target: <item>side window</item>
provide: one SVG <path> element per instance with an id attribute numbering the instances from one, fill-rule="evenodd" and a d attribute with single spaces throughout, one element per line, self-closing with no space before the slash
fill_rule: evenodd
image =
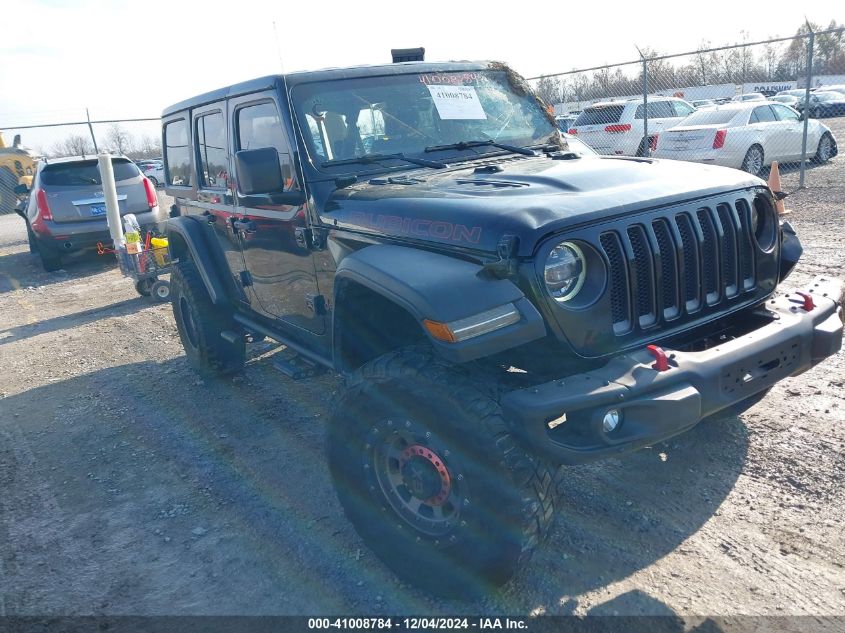
<path id="1" fill-rule="evenodd" d="M 759 106 L 754 109 L 750 122 L 752 123 L 777 121 L 774 113 L 769 105 Z"/>
<path id="2" fill-rule="evenodd" d="M 199 158 L 199 170 L 200 185 L 209 188 L 226 188 L 228 176 L 228 166 L 226 146 L 226 136 L 225 121 L 222 112 L 214 112 L 199 116 L 196 120 L 196 140 L 197 154 Z"/>
<path id="3" fill-rule="evenodd" d="M 238 150 L 246 150 L 273 147 L 278 153 L 282 176 L 285 184 L 285 190 L 289 190 L 295 186 L 290 152 L 274 102 L 265 102 L 243 107 L 237 110 L 236 119 L 238 146 Z"/>
<path id="4" fill-rule="evenodd" d="M 688 104 L 682 101 L 673 102 L 674 109 L 678 117 L 685 117 L 692 113 L 695 109 Z"/>
<path id="5" fill-rule="evenodd" d="M 672 102 L 666 101 L 649 103 L 648 109 L 650 118 L 672 118 L 677 117 L 672 106 Z"/>
<path id="6" fill-rule="evenodd" d="M 167 170 L 166 177 L 167 184 L 177 186 L 192 186 L 188 125 L 186 119 L 180 119 L 165 125 L 165 157 Z"/>
<path id="7" fill-rule="evenodd" d="M 782 105 L 773 105 L 773 109 L 774 109 L 778 119 L 782 121 L 788 121 L 795 122 L 801 120 L 798 114 L 789 108 Z"/>

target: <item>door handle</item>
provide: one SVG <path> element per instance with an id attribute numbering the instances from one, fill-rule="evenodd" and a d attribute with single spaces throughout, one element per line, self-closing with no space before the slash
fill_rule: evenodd
<path id="1" fill-rule="evenodd" d="M 248 220 L 233 220 L 233 228 L 237 231 L 242 231 L 246 233 L 255 233 L 257 230 L 257 226 L 254 221 Z"/>

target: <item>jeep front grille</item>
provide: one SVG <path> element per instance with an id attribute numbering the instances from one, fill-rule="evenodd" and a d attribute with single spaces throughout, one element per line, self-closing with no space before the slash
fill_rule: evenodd
<path id="1" fill-rule="evenodd" d="M 721 202 L 717 204 L 660 216 L 602 232 L 599 242 L 609 264 L 609 286 L 611 297 L 611 312 L 614 334 L 625 335 L 635 329 L 646 329 L 663 322 L 671 321 L 685 314 L 692 315 L 703 308 L 725 304 L 756 287 L 753 244 L 750 228 L 750 207 L 746 199 L 737 199 L 735 203 Z"/>

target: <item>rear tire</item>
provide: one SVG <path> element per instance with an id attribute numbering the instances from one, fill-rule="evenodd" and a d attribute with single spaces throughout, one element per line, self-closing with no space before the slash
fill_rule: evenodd
<path id="1" fill-rule="evenodd" d="M 764 151 L 760 145 L 755 144 L 749 148 L 743 160 L 741 168 L 742 170 L 759 177 L 763 171 L 764 167 Z"/>
<path id="2" fill-rule="evenodd" d="M 178 332 L 190 364 L 199 373 L 207 375 L 225 374 L 238 371 L 245 365 L 245 341 L 242 337 L 232 344 L 221 337 L 222 332 L 228 330 L 241 331 L 234 323 L 230 313 L 213 304 L 193 262 L 189 260 L 177 263 L 172 270 L 170 284 L 170 296 Z"/>
<path id="3" fill-rule="evenodd" d="M 140 279 L 135 284 L 135 289 L 138 294 L 144 297 L 148 297 L 151 296 L 152 282 L 148 279 Z"/>
<path id="4" fill-rule="evenodd" d="M 32 255 L 38 253 L 38 247 L 34 233 L 27 222 L 26 226 L 28 243 L 29 251 Z"/>
<path id="5" fill-rule="evenodd" d="M 829 133 L 825 132 L 819 142 L 816 153 L 812 161 L 819 164 L 823 164 L 829 161 L 833 155 L 833 139 Z"/>
<path id="6" fill-rule="evenodd" d="M 402 579 L 436 595 L 475 599 L 510 581 L 550 530 L 557 500 L 556 481 L 552 467 L 523 451 L 511 434 L 496 400 L 475 384 L 468 371 L 454 368 L 429 350 L 415 347 L 392 352 L 372 361 L 353 374 L 331 417 L 327 439 L 328 460 L 337 494 L 347 516 L 369 548 Z"/>
<path id="7" fill-rule="evenodd" d="M 36 240 L 35 245 L 42 266 L 46 272 L 53 272 L 61 269 L 62 267 L 61 256 L 39 244 Z"/>
<path id="8" fill-rule="evenodd" d="M 164 280 L 156 280 L 151 287 L 151 297 L 157 302 L 167 302 L 170 298 L 170 283 Z"/>

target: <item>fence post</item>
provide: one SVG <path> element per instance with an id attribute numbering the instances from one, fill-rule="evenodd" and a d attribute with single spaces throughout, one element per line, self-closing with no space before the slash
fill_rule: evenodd
<path id="1" fill-rule="evenodd" d="M 648 81 L 647 60 L 640 50 L 640 55 L 643 61 L 643 111 L 644 129 L 643 152 L 644 157 L 650 157 L 650 145 L 648 131 Z"/>
<path id="2" fill-rule="evenodd" d="M 805 97 L 804 101 L 803 118 L 802 148 L 799 181 L 799 189 L 803 189 L 805 185 L 805 173 L 806 169 L 808 126 L 810 114 L 810 93 L 812 81 L 813 67 L 814 32 L 811 29 L 808 22 L 809 35 L 808 46 L 808 59 L 806 75 Z"/>
<path id="3" fill-rule="evenodd" d="M 99 151 L 97 142 L 92 125 L 88 108 L 86 108 L 86 114 L 87 122 L 91 136 L 94 148 L 95 153 L 99 154 Z"/>

